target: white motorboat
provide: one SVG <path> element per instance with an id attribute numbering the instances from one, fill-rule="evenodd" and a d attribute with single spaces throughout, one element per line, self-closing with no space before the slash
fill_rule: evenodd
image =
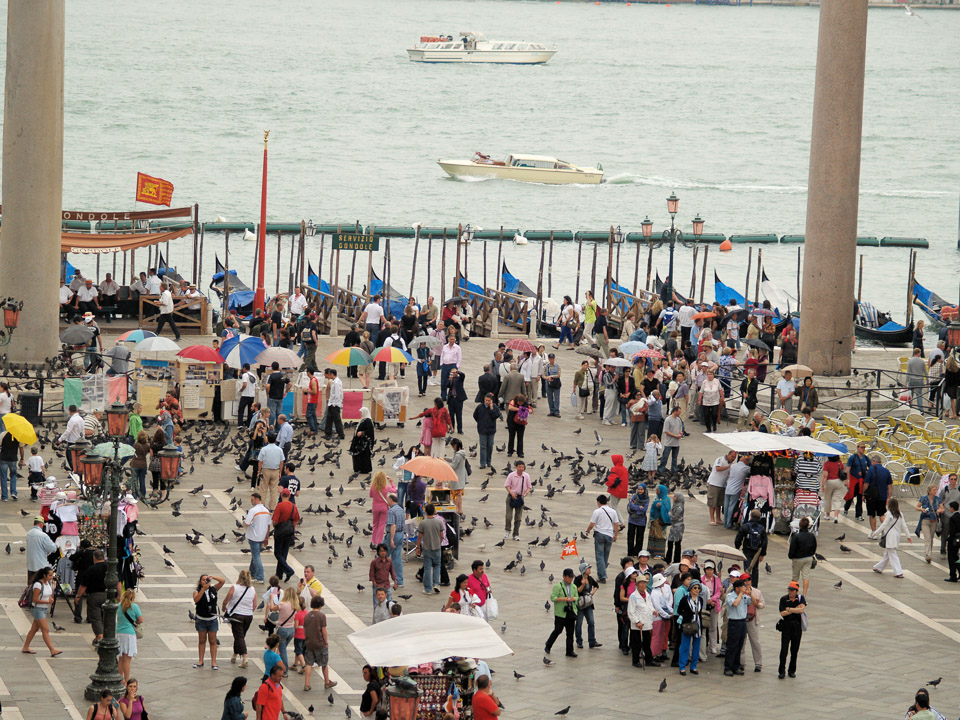
<path id="1" fill-rule="evenodd" d="M 438 163 L 445 172 L 454 177 L 496 178 L 547 184 L 596 184 L 602 182 L 603 170 L 601 166 L 596 169 L 579 167 L 568 162 L 547 156 L 512 154 L 503 161 L 492 160 L 490 156 L 477 152 L 471 160 L 452 160 L 438 159 Z"/>
<path id="2" fill-rule="evenodd" d="M 488 41 L 482 34 L 473 32 L 461 32 L 456 40 L 451 35 L 429 36 L 421 36 L 420 41 L 407 50 L 410 61 L 426 63 L 485 63 L 508 64 L 544 64 L 557 52 L 556 48 L 548 48 L 544 43 L 521 41 Z"/>

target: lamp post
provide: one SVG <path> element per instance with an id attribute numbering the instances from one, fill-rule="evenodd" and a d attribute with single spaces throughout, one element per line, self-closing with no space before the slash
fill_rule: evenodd
<path id="1" fill-rule="evenodd" d="M 8 298 L 3 304 L 3 320 L 5 331 L 0 331 L 0 347 L 8 345 L 12 340 L 13 334 L 19 323 L 19 315 L 23 307 L 23 301 L 16 301 L 12 298 Z"/>
<path id="2" fill-rule="evenodd" d="M 960 321 L 954 320 L 947 326 L 946 333 L 946 342 L 948 350 L 956 353 L 960 353 Z"/>
<path id="3" fill-rule="evenodd" d="M 103 607 L 103 637 L 98 646 L 98 663 L 95 673 L 90 676 L 91 683 L 86 686 L 84 695 L 87 700 L 93 702 L 99 700 L 102 690 L 109 689 L 118 697 L 124 690 L 123 678 L 118 669 L 117 656 L 118 644 L 116 634 L 118 567 L 118 548 L 117 533 L 119 506 L 126 471 L 120 461 L 119 447 L 122 438 L 126 436 L 130 412 L 123 404 L 115 403 L 107 411 L 107 430 L 114 449 L 113 456 L 109 458 L 93 455 L 85 455 L 78 460 L 84 476 L 84 484 L 89 494 L 98 493 L 103 502 L 110 502 L 110 512 L 107 531 L 107 563 L 106 586 L 107 600 Z M 90 443 L 85 440 L 72 445 L 71 450 L 84 443 L 89 447 Z M 164 467 L 161 461 L 161 475 L 165 480 Z"/>
<path id="4" fill-rule="evenodd" d="M 658 248 L 667 242 L 669 246 L 669 273 L 665 285 L 666 296 L 668 301 L 673 299 L 674 281 L 674 252 L 676 244 L 679 243 L 688 248 L 692 248 L 696 246 L 703 231 L 704 221 L 698 216 L 692 221 L 694 238 L 692 242 L 686 239 L 680 229 L 675 226 L 675 218 L 678 211 L 679 200 L 673 192 L 666 200 L 668 212 L 671 217 L 671 225 L 669 230 L 664 230 L 659 241 L 652 241 L 652 229 L 653 223 L 647 217 L 641 224 L 643 236 L 648 242 L 651 248 Z"/>

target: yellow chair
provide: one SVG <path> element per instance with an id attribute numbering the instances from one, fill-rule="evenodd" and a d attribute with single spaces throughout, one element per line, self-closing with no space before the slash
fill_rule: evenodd
<path id="1" fill-rule="evenodd" d="M 941 452 L 937 458 L 947 469 L 947 472 L 957 472 L 960 467 L 960 453 L 953 449 L 949 449 Z"/>
<path id="2" fill-rule="evenodd" d="M 781 409 L 777 409 L 770 413 L 770 419 L 782 424 L 789 416 L 787 412 Z"/>
<path id="3" fill-rule="evenodd" d="M 929 445 L 925 442 L 917 440 L 918 441 L 911 442 L 906 448 L 907 458 L 918 465 L 924 465 L 926 458 L 930 455 L 931 449 Z"/>
<path id="4" fill-rule="evenodd" d="M 856 426 L 860 422 L 860 417 L 855 413 L 851 411 L 846 411 L 841 413 L 838 419 L 840 423 L 844 424 L 848 424 Z"/>
<path id="5" fill-rule="evenodd" d="M 871 418 L 866 417 L 859 420 L 859 427 L 864 435 L 865 437 L 873 439 L 879 435 L 879 426 L 877 422 Z"/>
<path id="6" fill-rule="evenodd" d="M 827 443 L 839 442 L 839 435 L 835 431 L 828 429 L 821 429 L 817 434 L 816 438 L 822 442 Z"/>

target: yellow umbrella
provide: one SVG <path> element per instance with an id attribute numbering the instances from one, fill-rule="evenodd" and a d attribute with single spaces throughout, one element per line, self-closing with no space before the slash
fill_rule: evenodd
<path id="1" fill-rule="evenodd" d="M 8 432 L 21 443 L 31 445 L 37 442 L 37 436 L 33 425 L 20 415 L 13 413 L 9 413 L 4 416 L 2 420 L 6 430 Z"/>

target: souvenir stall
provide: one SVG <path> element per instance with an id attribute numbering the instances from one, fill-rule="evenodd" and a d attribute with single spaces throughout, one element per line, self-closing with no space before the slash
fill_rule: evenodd
<path id="1" fill-rule="evenodd" d="M 409 399 L 409 389 L 405 387 L 398 387 L 394 382 L 375 387 L 372 392 L 372 418 L 375 423 L 403 428 L 406 421 Z"/>
<path id="2" fill-rule="evenodd" d="M 759 510 L 768 531 L 789 535 L 794 518 L 811 517 L 813 531 L 817 530 L 821 509 L 819 474 L 825 456 L 837 455 L 837 451 L 829 445 L 809 437 L 790 437 L 758 432 L 733 432 L 729 433 L 707 433 L 706 436 L 739 453 L 749 453 L 753 455 L 749 476 L 741 501 L 741 517 L 746 517 L 753 508 Z"/>
<path id="3" fill-rule="evenodd" d="M 219 402 L 219 387 L 223 380 L 223 361 L 219 353 L 212 348 L 198 345 L 185 348 L 178 353 L 174 371 L 174 376 L 179 387 L 179 398 L 181 411 L 185 421 L 203 418 L 214 420 L 214 406 Z"/>
<path id="4" fill-rule="evenodd" d="M 509 655 L 513 652 L 486 621 L 465 615 L 437 612 L 405 614 L 388 622 L 376 624 L 351 634 L 348 639 L 371 666 L 386 668 L 389 682 L 385 687 L 391 720 L 441 720 L 445 712 L 455 712 L 461 718 L 472 719 L 471 701 L 476 687 L 478 660 Z"/>

